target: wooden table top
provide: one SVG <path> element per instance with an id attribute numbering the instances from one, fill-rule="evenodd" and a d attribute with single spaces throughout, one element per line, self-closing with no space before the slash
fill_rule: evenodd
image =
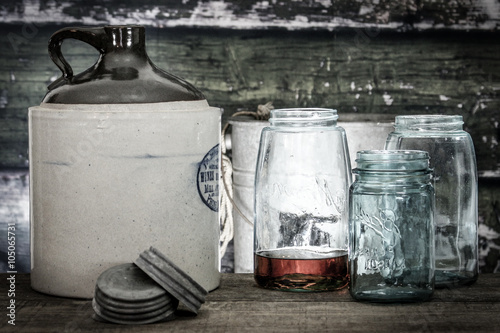
<path id="1" fill-rule="evenodd" d="M 15 274 L 15 295 L 9 295 L 11 286 L 8 274 L 0 274 L 0 301 L 2 312 L 0 326 L 1 332 L 164 332 L 308 332 L 442 332 L 500 332 L 500 274 L 482 274 L 473 286 L 454 289 L 436 290 L 431 301 L 421 303 L 401 304 L 379 304 L 359 302 L 352 299 L 347 289 L 336 292 L 310 293 L 293 293 L 267 290 L 257 287 L 251 274 L 223 274 L 220 287 L 208 295 L 197 316 L 185 311 L 178 311 L 174 320 L 146 325 L 129 326 L 100 322 L 93 319 L 93 311 L 90 300 L 72 299 L 45 295 L 31 290 L 29 283 L 29 274 Z M 15 326 L 9 324 L 9 303 L 15 299 Z"/>

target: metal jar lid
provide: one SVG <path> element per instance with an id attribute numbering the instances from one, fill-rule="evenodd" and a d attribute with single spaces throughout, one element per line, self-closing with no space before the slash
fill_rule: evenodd
<path id="1" fill-rule="evenodd" d="M 92 302 L 92 306 L 96 315 L 100 318 L 112 323 L 133 325 L 154 323 L 155 322 L 166 319 L 173 315 L 176 309 L 175 307 L 167 306 L 157 310 L 145 313 L 135 314 L 125 313 L 118 313 L 110 310 L 105 307 L 101 306 L 94 297 Z"/>
<path id="2" fill-rule="evenodd" d="M 153 247 L 145 251 L 136 259 L 135 264 L 142 269 L 145 273 L 192 311 L 196 313 L 205 301 L 205 296 L 209 293 L 181 269 L 172 262 L 163 254 Z"/>
<path id="3" fill-rule="evenodd" d="M 132 263 L 128 263 L 112 267 L 102 273 L 97 280 L 92 305 L 95 312 L 98 317 L 107 321 L 120 324 L 144 324 L 151 323 L 168 318 L 174 313 L 178 305 L 178 300 L 171 295 L 155 282 L 137 266 Z"/>

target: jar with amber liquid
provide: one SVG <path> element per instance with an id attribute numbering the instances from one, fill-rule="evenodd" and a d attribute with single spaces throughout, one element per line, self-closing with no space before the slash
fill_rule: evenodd
<path id="1" fill-rule="evenodd" d="M 348 189 L 351 182 L 350 162 L 345 131 L 337 123 L 337 111 L 329 109 L 282 109 L 271 111 L 270 126 L 263 129 L 261 137 L 256 171 L 255 190 L 254 257 L 254 276 L 257 284 L 265 288 L 295 291 L 312 291 L 335 290 L 345 287 L 348 282 L 347 257 L 348 243 Z"/>

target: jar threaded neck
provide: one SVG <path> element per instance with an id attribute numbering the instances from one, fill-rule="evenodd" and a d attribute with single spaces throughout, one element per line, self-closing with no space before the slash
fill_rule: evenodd
<path id="1" fill-rule="evenodd" d="M 407 116 L 396 116 L 395 121 L 395 130 L 398 131 L 459 131 L 463 129 L 463 117 L 459 115 L 417 115 L 411 116 L 405 115 Z"/>
<path id="2" fill-rule="evenodd" d="M 429 155 L 426 151 L 412 150 L 366 150 L 357 152 L 357 168 L 353 170 L 355 173 L 368 172 L 422 172 L 426 173 L 430 171 L 429 166 Z"/>
<path id="3" fill-rule="evenodd" d="M 272 126 L 325 126 L 336 125 L 338 117 L 336 110 L 323 108 L 289 108 L 287 109 L 277 109 L 271 110 L 271 115 L 269 121 Z"/>

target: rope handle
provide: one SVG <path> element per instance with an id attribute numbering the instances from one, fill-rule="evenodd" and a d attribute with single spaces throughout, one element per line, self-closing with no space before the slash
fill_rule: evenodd
<path id="1" fill-rule="evenodd" d="M 271 101 L 263 105 L 258 105 L 256 112 L 250 111 L 240 111 L 233 114 L 232 117 L 247 115 L 255 117 L 256 120 L 268 120 L 270 115 L 270 111 L 274 108 Z M 253 222 L 250 221 L 241 211 L 235 203 L 232 197 L 228 195 L 228 198 L 238 213 L 244 220 L 248 224 L 253 227 Z M 227 122 L 222 130 L 222 138 L 223 138 L 221 146 L 221 151 L 223 155 L 226 155 L 226 151 L 227 151 L 224 138 L 227 130 L 230 124 Z M 230 193 L 228 189 L 229 185 L 227 183 L 223 176 L 224 190 L 226 193 Z M 222 164 L 222 173 L 224 176 L 225 172 L 226 172 Z"/>
<path id="2" fill-rule="evenodd" d="M 221 168 L 223 187 L 221 197 L 221 225 L 222 229 L 220 237 L 221 246 L 220 249 L 220 257 L 223 258 L 229 243 L 234 236 L 234 225 L 232 212 L 234 208 L 247 224 L 253 227 L 253 223 L 247 218 L 235 203 L 233 198 L 232 183 L 232 165 L 230 160 L 226 153 L 227 149 L 224 138 L 227 130 L 230 124 L 226 123 L 222 130 L 221 138 Z M 273 108 L 272 103 L 269 102 L 263 105 L 258 105 L 257 112 L 247 111 L 240 111 L 233 114 L 232 117 L 247 115 L 255 117 L 256 120 L 269 120 L 270 112 Z M 228 169 L 224 166 L 228 164 Z"/>

